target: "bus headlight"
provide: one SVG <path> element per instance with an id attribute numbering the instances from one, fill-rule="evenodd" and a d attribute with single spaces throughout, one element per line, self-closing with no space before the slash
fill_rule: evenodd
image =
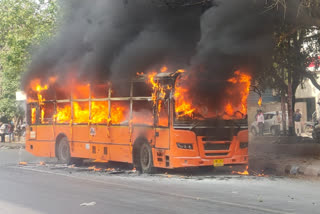
<path id="1" fill-rule="evenodd" d="M 193 148 L 193 144 L 189 143 L 176 143 L 178 148 L 183 149 L 188 149 L 192 150 Z"/>

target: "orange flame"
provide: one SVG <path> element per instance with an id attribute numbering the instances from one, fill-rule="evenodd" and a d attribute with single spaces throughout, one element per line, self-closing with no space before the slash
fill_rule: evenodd
<path id="1" fill-rule="evenodd" d="M 249 175 L 248 168 L 248 166 L 246 166 L 246 168 L 243 172 L 233 171 L 232 170 L 232 174 L 246 175 Z"/>
<path id="2" fill-rule="evenodd" d="M 258 104 L 260 108 L 262 104 L 262 98 L 261 95 L 258 101 Z"/>
<path id="3" fill-rule="evenodd" d="M 31 123 L 34 124 L 36 123 L 36 109 L 34 106 L 31 110 Z"/>

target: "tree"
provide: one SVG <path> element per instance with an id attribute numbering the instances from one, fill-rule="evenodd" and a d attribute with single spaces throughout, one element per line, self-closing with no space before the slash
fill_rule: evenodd
<path id="1" fill-rule="evenodd" d="M 21 78 L 26 66 L 29 62 L 31 57 L 30 53 L 54 33 L 54 30 L 57 22 L 57 18 L 59 10 L 58 5 L 56 0 L 1 0 L 0 3 L 0 79 L 1 86 L 0 109 L 0 116 L 9 119 L 20 116 L 24 113 L 16 104 L 15 97 L 15 93 L 20 87 Z"/>

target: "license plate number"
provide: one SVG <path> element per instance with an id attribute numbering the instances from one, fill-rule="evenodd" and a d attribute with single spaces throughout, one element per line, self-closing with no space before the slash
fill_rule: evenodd
<path id="1" fill-rule="evenodd" d="M 215 167 L 219 167 L 224 166 L 224 160 L 222 159 L 217 159 L 213 160 L 213 166 Z"/>

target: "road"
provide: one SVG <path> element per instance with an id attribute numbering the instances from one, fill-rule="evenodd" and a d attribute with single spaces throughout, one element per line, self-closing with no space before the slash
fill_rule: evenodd
<path id="1" fill-rule="evenodd" d="M 189 177 L 178 175 L 140 175 L 136 173 L 128 174 L 108 174 L 100 172 L 83 171 L 65 167 L 51 167 L 38 165 L 39 161 L 43 160 L 50 164 L 51 160 L 34 157 L 23 150 L 0 150 L 0 213 L 55 213 L 105 213 L 217 213 L 221 214 L 228 213 L 246 214 L 253 213 L 320 213 L 320 180 L 307 180 L 278 177 L 262 177 L 230 175 L 202 176 Z M 28 166 L 18 166 L 19 161 L 28 161 Z M 84 203 L 88 206 L 79 206 Z"/>

